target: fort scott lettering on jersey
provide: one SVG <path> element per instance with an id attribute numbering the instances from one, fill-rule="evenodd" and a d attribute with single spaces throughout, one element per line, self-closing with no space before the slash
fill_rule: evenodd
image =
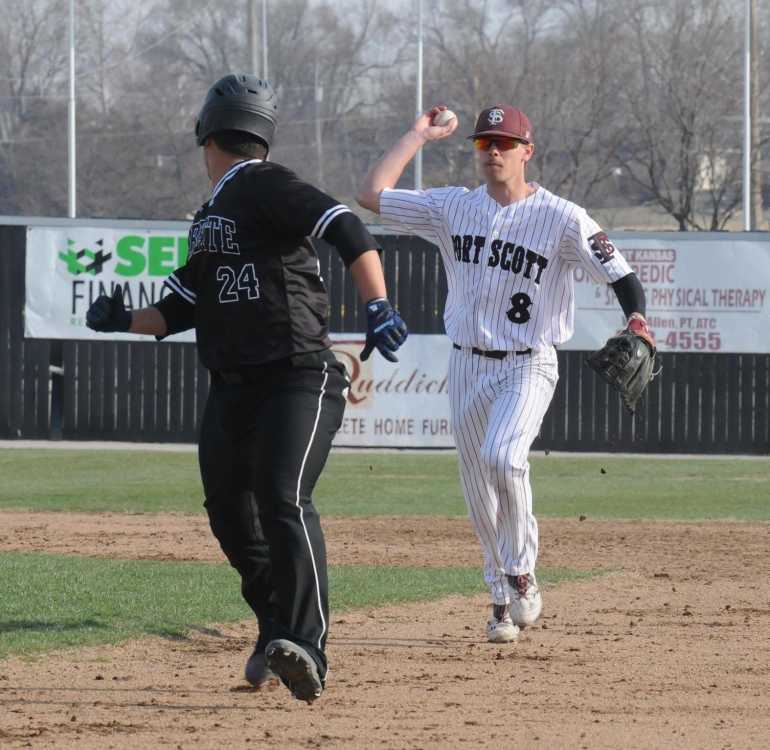
<path id="1" fill-rule="evenodd" d="M 530 279 L 536 284 L 540 284 L 542 272 L 548 266 L 548 259 L 541 255 L 520 245 L 497 239 L 492 241 L 487 258 L 487 266 L 494 268 L 498 267 L 502 270 L 517 274 L 522 273 L 525 278 Z M 481 251 L 485 248 L 487 237 L 475 235 L 452 235 L 455 260 L 460 262 L 476 264 L 480 262 Z"/>

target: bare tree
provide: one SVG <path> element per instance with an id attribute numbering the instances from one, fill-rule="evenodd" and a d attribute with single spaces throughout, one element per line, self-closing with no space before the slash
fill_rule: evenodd
<path id="1" fill-rule="evenodd" d="M 286 0 L 268 4 L 269 78 L 279 94 L 279 127 L 271 156 L 316 182 L 322 172 L 326 177 L 324 187 L 352 195 L 356 181 L 350 177 L 356 166 L 350 130 L 365 113 L 365 78 L 378 64 L 367 50 L 373 39 L 372 29 L 376 24 L 379 34 L 387 33 L 389 14 L 377 1 L 311 3 L 307 0 Z M 155 23 L 145 36 L 145 44 L 164 39 L 143 57 L 142 69 L 155 80 L 191 128 L 197 108 L 210 83 L 226 73 L 247 70 L 250 61 L 246 1 L 209 5 L 195 16 L 193 0 L 167 0 L 153 9 Z M 189 158 L 189 151 L 178 146 L 171 151 L 179 157 Z M 193 23 L 179 25 L 179 17 L 194 17 Z"/>
<path id="2" fill-rule="evenodd" d="M 470 133 L 481 108 L 500 102 L 514 103 L 527 112 L 529 79 L 536 75 L 538 42 L 547 34 L 549 3 L 542 0 L 531 2 L 516 0 L 503 3 L 490 0 L 452 0 L 448 2 L 433 2 L 426 26 L 426 104 L 445 103 L 457 113 L 466 133 Z M 451 182 L 476 180 L 473 159 L 466 143 L 454 141 L 440 149 L 432 149 L 426 160 L 426 174 L 435 180 Z"/>
<path id="3" fill-rule="evenodd" d="M 22 4 L 9 0 L 0 0 L 0 12 L 4 21 L 0 26 L 0 172 L 0 211 L 42 213 L 47 205 L 60 203 L 55 199 L 57 171 L 63 175 L 60 188 L 64 186 L 63 170 L 57 168 L 56 151 L 64 145 L 64 138 L 59 139 L 50 124 L 60 118 L 63 104 L 62 89 L 65 51 L 60 32 L 63 15 L 63 3 L 59 0 L 31 0 Z"/>
<path id="4" fill-rule="evenodd" d="M 624 138 L 616 144 L 615 157 L 631 180 L 649 192 L 653 200 L 676 220 L 680 229 L 721 229 L 733 215 L 740 201 L 740 119 L 735 117 L 740 113 L 739 19 L 733 12 L 737 4 L 716 0 L 628 0 L 625 44 L 632 63 L 624 89 Z"/>
<path id="5" fill-rule="evenodd" d="M 534 123 L 536 150 L 528 174 L 546 187 L 593 209 L 646 201 L 667 211 L 682 229 L 724 228 L 738 210 L 740 195 L 743 2 L 731 0 L 425 0 L 424 104 L 444 103 L 461 117 L 458 135 L 425 149 L 424 182 L 432 185 L 477 183 L 473 153 L 465 140 L 481 107 L 503 101 L 522 108 Z M 195 116 L 208 86 L 222 74 L 249 69 L 248 0 L 159 0 L 138 4 L 123 0 L 77 0 L 78 200 L 80 215 L 161 218 L 188 216 L 204 198 L 206 182 L 193 134 Z M 279 130 L 271 156 L 348 202 L 362 175 L 413 121 L 415 105 L 416 0 L 268 0 L 269 76 L 280 96 Z M 0 200 L 0 212 L 63 213 L 66 208 L 66 34 L 65 0 L 0 0 Z M 760 70 L 758 167 L 767 163 L 770 130 L 765 123 L 770 97 L 764 66 Z M 759 3 L 760 44 L 767 55 L 767 8 Z M 401 184 L 410 185 L 413 177 L 408 169 Z"/>
<path id="6" fill-rule="evenodd" d="M 324 161 L 325 189 L 351 196 L 357 184 L 351 172 L 359 157 L 351 148 L 351 133 L 377 115 L 368 109 L 369 75 L 383 65 L 371 50 L 374 40 L 373 30 L 386 37 L 391 24 L 390 14 L 374 0 L 355 3 L 329 3 L 313 6 L 303 0 L 294 7 L 284 7 L 274 18 L 271 27 L 278 42 L 271 46 L 271 62 L 276 72 L 271 76 L 278 89 L 282 108 L 281 125 L 275 148 L 276 157 L 303 173 L 310 162 L 316 165 L 316 180 L 320 175 L 319 162 Z"/>
<path id="7" fill-rule="evenodd" d="M 450 0 L 430 3 L 426 36 L 425 104 L 444 103 L 459 114 L 462 132 L 469 133 L 481 108 L 497 103 L 510 103 L 526 111 L 534 126 L 536 149 L 528 174 L 549 188 L 585 204 L 610 176 L 612 165 L 608 155 L 617 132 L 611 127 L 619 83 L 617 58 L 622 54 L 612 40 L 619 21 L 601 5 L 587 0 L 565 0 L 547 2 Z M 432 145 L 425 155 L 426 183 L 473 183 L 477 178 L 472 154 L 466 142 L 458 138 Z M 403 71 L 390 82 L 387 99 L 394 114 L 402 113 L 401 129 L 410 122 L 413 110 L 413 41 L 410 37 L 396 60 L 396 70 Z"/>
<path id="8" fill-rule="evenodd" d="M 622 85 L 623 51 L 617 39 L 620 17 L 608 5 L 586 0 L 567 0 L 556 7 L 560 13 L 552 12 L 551 33 L 536 48 L 533 74 L 527 81 L 526 100 L 532 100 L 528 106 L 535 121 L 536 141 L 534 164 L 540 180 L 551 190 L 588 206 L 594 198 L 601 203 L 608 200 L 607 194 L 598 195 L 609 179 L 613 168 L 611 154 L 621 136 L 616 127 L 618 99 Z"/>

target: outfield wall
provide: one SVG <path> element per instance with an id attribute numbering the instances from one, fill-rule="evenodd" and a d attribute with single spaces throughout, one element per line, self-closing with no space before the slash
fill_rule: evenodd
<path id="1" fill-rule="evenodd" d="M 648 292 L 648 317 L 658 323 L 663 375 L 653 382 L 637 416 L 631 417 L 622 410 L 617 395 L 584 366 L 585 350 L 606 337 L 618 321 L 617 302 L 586 284 L 578 283 L 578 327 L 574 341 L 586 348 L 559 351 L 560 381 L 535 448 L 571 451 L 622 451 L 688 453 L 770 453 L 770 327 L 763 322 L 770 312 L 764 289 L 770 279 L 760 268 L 770 254 L 770 237 L 765 233 L 611 233 L 611 237 L 634 262 Z M 91 339 L 76 314 L 71 323 L 82 328 L 71 337 L 52 329 L 46 338 L 45 322 L 29 304 L 28 284 L 36 284 L 37 306 L 45 297 L 46 283 L 38 283 L 46 268 L 37 255 L 27 263 L 28 226 L 35 225 L 34 237 L 56 226 L 73 237 L 88 229 L 105 236 L 116 229 L 184 236 L 185 222 L 61 220 L 0 220 L 0 438 L 194 442 L 209 379 L 198 363 L 194 343 Z M 436 248 L 420 239 L 404 235 L 380 235 L 390 296 L 410 325 L 412 348 L 397 372 L 378 362 L 375 370 L 365 370 L 355 355 L 365 328 L 364 312 L 350 279 L 334 252 L 319 242 L 320 267 L 330 293 L 335 348 L 369 391 L 352 393 L 339 445 L 451 447 L 447 400 L 441 381 L 445 361 L 442 310 L 447 287 Z M 79 274 L 67 305 L 87 305 L 88 295 L 99 293 L 98 278 Z M 156 269 L 173 265 L 176 244 L 157 242 Z"/>

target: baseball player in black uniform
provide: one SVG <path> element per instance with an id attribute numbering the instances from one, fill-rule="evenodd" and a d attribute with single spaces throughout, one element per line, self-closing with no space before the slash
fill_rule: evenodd
<path id="1" fill-rule="evenodd" d="M 126 311 L 120 289 L 95 301 L 87 313 L 87 326 L 98 331 L 127 331 L 164 337 L 194 327 L 200 359 L 212 376 L 199 442 L 199 461 L 210 525 L 229 561 L 241 576 L 243 596 L 258 618 L 259 636 L 246 666 L 246 679 L 257 688 L 279 677 L 296 698 L 310 702 L 322 695 L 327 669 L 325 646 L 329 623 L 325 543 L 311 495 L 342 419 L 348 383 L 344 367 L 332 356 L 328 334 L 328 298 L 310 238 L 322 238 L 336 247 L 367 306 L 368 328 L 363 360 L 375 349 L 392 362 L 408 330 L 388 301 L 376 242 L 349 208 L 303 181 L 287 168 L 266 160 L 277 125 L 277 101 L 271 85 L 250 75 L 227 75 L 210 88 L 196 124 L 196 136 L 203 153 L 213 191 L 195 215 L 189 234 L 189 259 L 166 280 L 169 293 L 153 307 Z"/>

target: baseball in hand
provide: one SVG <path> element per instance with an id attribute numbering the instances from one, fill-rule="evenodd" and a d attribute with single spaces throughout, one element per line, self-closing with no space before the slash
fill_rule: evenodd
<path id="1" fill-rule="evenodd" d="M 452 110 L 446 109 L 438 112 L 433 118 L 431 124 L 434 126 L 445 126 L 449 124 L 452 119 L 456 119 L 456 115 Z"/>

